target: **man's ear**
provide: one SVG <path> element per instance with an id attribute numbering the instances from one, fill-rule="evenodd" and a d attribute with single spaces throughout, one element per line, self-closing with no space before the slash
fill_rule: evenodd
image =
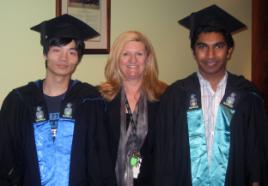
<path id="1" fill-rule="evenodd" d="M 230 59 L 233 51 L 233 47 L 232 47 L 228 49 L 227 54 L 227 59 Z"/>

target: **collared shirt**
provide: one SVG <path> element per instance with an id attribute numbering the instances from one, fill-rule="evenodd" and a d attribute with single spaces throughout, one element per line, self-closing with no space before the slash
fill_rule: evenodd
<path id="1" fill-rule="evenodd" d="M 209 81 L 207 81 L 199 72 L 197 73 L 200 85 L 201 92 L 201 96 L 202 108 L 204 119 L 205 128 L 206 136 L 207 149 L 208 159 L 209 165 L 210 163 L 212 150 L 214 138 L 215 124 L 219 105 L 225 93 L 226 86 L 227 82 L 227 75 L 228 77 L 227 71 L 221 81 L 218 83 L 216 91 L 213 90 Z"/>

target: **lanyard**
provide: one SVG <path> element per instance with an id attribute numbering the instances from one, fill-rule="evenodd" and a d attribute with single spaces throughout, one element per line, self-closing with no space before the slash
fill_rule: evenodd
<path id="1" fill-rule="evenodd" d="M 133 147 L 135 147 L 131 150 L 128 158 L 129 158 L 129 164 L 132 169 L 133 173 L 133 178 L 137 178 L 140 171 L 141 162 L 142 160 L 141 155 L 138 148 L 137 143 L 138 139 L 137 132 L 137 123 L 139 111 L 139 109 L 137 109 L 136 121 L 135 119 L 134 121 L 133 114 L 131 111 L 127 98 L 126 97 L 125 105 L 127 112 L 130 116 L 130 124 L 132 128 L 130 139 L 129 140 L 131 145 L 131 142 Z"/>
<path id="2" fill-rule="evenodd" d="M 130 116 L 130 123 L 132 127 L 132 132 L 135 136 L 136 134 L 137 129 L 137 125 L 138 111 L 137 114 L 136 120 L 134 120 L 133 115 L 133 113 L 131 111 L 127 98 L 125 98 L 125 106 L 127 110 L 127 112 Z"/>

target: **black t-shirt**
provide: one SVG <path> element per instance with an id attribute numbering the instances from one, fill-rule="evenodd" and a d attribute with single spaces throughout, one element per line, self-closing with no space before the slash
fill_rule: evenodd
<path id="1" fill-rule="evenodd" d="M 50 96 L 44 95 L 45 100 L 47 105 L 48 113 L 59 113 L 60 111 L 61 105 L 61 101 L 63 100 L 65 93 L 64 94 L 56 96 Z"/>

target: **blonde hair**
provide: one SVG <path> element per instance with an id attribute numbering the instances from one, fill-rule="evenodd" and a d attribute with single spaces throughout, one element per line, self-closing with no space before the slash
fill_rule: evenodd
<path id="1" fill-rule="evenodd" d="M 146 96 L 149 101 L 157 101 L 165 90 L 167 86 L 164 82 L 161 82 L 158 78 L 158 69 L 156 57 L 154 49 L 150 41 L 146 37 L 146 36 L 141 33 L 137 31 L 128 31 L 120 34 L 113 44 L 109 55 L 105 69 L 105 76 L 107 81 L 101 84 L 99 87 L 100 92 L 104 98 L 110 101 L 117 95 L 121 88 L 123 76 L 119 68 L 120 57 L 124 48 L 127 43 L 131 41 L 135 41 L 142 42 L 145 46 L 147 54 L 147 61 L 143 78 L 142 88 Z"/>

